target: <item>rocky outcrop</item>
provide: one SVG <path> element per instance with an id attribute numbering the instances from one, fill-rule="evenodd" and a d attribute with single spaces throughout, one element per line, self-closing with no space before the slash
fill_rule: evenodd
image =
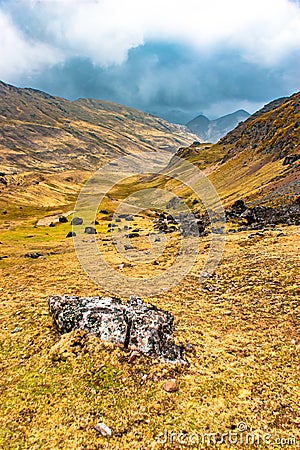
<path id="1" fill-rule="evenodd" d="M 190 236 L 203 236 L 205 233 L 205 229 L 208 223 L 206 216 L 202 216 L 197 213 L 191 214 L 181 212 L 179 215 L 175 216 L 163 212 L 157 215 L 159 216 L 155 219 L 154 229 L 162 233 L 171 233 L 179 230 L 181 234 L 185 237 Z"/>
<path id="2" fill-rule="evenodd" d="M 183 346 L 176 345 L 171 336 L 174 326 L 174 317 L 170 312 L 162 310 L 150 304 L 144 303 L 138 296 L 131 296 L 125 306 L 119 298 L 101 297 L 91 297 L 63 296 L 57 295 L 49 297 L 48 304 L 56 326 L 61 333 L 67 333 L 73 330 L 85 330 L 88 334 L 93 335 L 104 341 L 110 341 L 129 349 L 140 352 L 168 363 L 175 363 L 186 364 Z"/>
<path id="3" fill-rule="evenodd" d="M 290 155 L 289 155 L 284 158 L 283 165 L 288 165 L 292 164 L 298 160 L 300 159 L 300 154 L 292 154 Z"/>
<path id="4" fill-rule="evenodd" d="M 227 221 L 231 219 L 237 221 L 241 220 L 248 227 L 252 229 L 259 229 L 267 226 L 280 224 L 293 225 L 300 225 L 300 197 L 298 197 L 294 203 L 276 208 L 268 206 L 258 206 L 247 208 L 243 201 L 239 200 L 232 205 L 231 209 L 226 211 L 226 217 Z"/>

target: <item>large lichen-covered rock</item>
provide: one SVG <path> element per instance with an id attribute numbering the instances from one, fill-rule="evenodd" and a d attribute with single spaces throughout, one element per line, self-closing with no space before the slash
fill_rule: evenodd
<path id="1" fill-rule="evenodd" d="M 49 297 L 49 308 L 58 329 L 61 333 L 67 333 L 73 330 L 85 330 L 87 334 L 93 335 L 104 341 L 110 341 L 122 346 L 145 354 L 169 363 L 187 363 L 183 355 L 184 347 L 175 344 L 171 336 L 174 326 L 174 317 L 170 312 L 161 310 L 150 304 L 144 303 L 138 296 L 131 296 L 125 306 L 119 298 L 101 297 L 91 297 L 63 296 L 58 295 Z"/>

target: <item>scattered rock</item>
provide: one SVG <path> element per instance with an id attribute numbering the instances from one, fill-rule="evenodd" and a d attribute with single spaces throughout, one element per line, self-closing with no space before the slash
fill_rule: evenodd
<path id="1" fill-rule="evenodd" d="M 85 228 L 84 233 L 89 234 L 97 234 L 97 232 L 95 228 L 90 226 L 86 227 Z"/>
<path id="2" fill-rule="evenodd" d="M 30 252 L 32 253 L 27 253 L 23 256 L 29 258 L 36 259 L 42 256 L 44 256 L 40 253 L 36 252 Z"/>
<path id="3" fill-rule="evenodd" d="M 201 274 L 201 277 L 204 278 L 211 278 L 212 276 L 213 275 L 207 272 L 203 271 Z"/>
<path id="4" fill-rule="evenodd" d="M 260 237 L 264 237 L 264 233 L 262 232 L 259 232 L 255 233 L 251 233 L 248 237 L 248 238 L 252 239 L 250 238 Z"/>
<path id="5" fill-rule="evenodd" d="M 107 425 L 102 422 L 100 422 L 96 424 L 95 427 L 94 427 L 97 432 L 101 433 L 102 436 L 107 437 L 111 437 L 112 435 L 112 431 Z"/>
<path id="6" fill-rule="evenodd" d="M 249 229 L 260 229 L 268 227 L 273 227 L 278 224 L 295 225 L 300 225 L 300 201 L 298 197 L 292 204 L 282 206 L 275 208 L 268 206 L 255 206 L 252 208 L 248 208 L 243 204 L 242 200 L 235 202 L 230 209 L 226 211 L 226 220 L 230 219 L 235 221 L 244 223 L 240 228 L 239 226 L 238 231 L 243 231 Z"/>
<path id="7" fill-rule="evenodd" d="M 171 336 L 174 326 L 174 317 L 170 312 L 159 309 L 153 305 L 144 303 L 138 296 L 131 296 L 125 306 L 119 298 L 101 297 L 93 297 L 61 296 L 49 296 L 49 309 L 56 325 L 60 332 L 67 333 L 73 330 L 85 330 L 87 334 L 93 335 L 104 341 L 108 341 L 161 360 L 167 363 L 175 363 L 186 364 L 183 345 L 176 345 Z"/>
<path id="8" fill-rule="evenodd" d="M 91 223 L 91 225 L 99 225 L 99 222 L 97 220 L 93 220 Z"/>
<path id="9" fill-rule="evenodd" d="M 131 245 L 127 244 L 124 245 L 124 246 L 125 251 L 126 250 L 131 250 L 135 248 Z"/>
<path id="10" fill-rule="evenodd" d="M 126 238 L 131 238 L 129 239 L 133 238 L 141 236 L 140 235 L 140 234 L 136 232 L 133 232 L 125 235 Z"/>
<path id="11" fill-rule="evenodd" d="M 60 216 L 59 218 L 59 222 L 62 223 L 67 223 L 68 221 L 68 219 L 64 216 Z"/>
<path id="12" fill-rule="evenodd" d="M 170 209 L 173 208 L 171 209 L 177 208 L 175 207 L 179 204 L 180 200 L 178 197 L 175 196 L 170 199 L 170 200 L 166 205 L 166 209 Z"/>
<path id="13" fill-rule="evenodd" d="M 104 209 L 102 209 L 99 211 L 102 215 L 103 214 L 107 215 L 108 213 L 108 211 Z"/>
<path id="14" fill-rule="evenodd" d="M 176 379 L 170 379 L 166 381 L 163 386 L 163 389 L 168 392 L 173 392 L 178 391 L 178 385 L 176 381 Z"/>
<path id="15" fill-rule="evenodd" d="M 288 165 L 292 164 L 296 161 L 300 159 L 300 154 L 291 154 L 293 155 L 289 155 L 284 158 L 283 165 Z"/>
<path id="16" fill-rule="evenodd" d="M 69 231 L 66 236 L 66 238 L 75 237 L 76 236 L 76 232 L 72 231 Z"/>
<path id="17" fill-rule="evenodd" d="M 71 224 L 72 225 L 82 225 L 83 223 L 83 219 L 79 217 L 76 216 L 72 219 Z"/>
<path id="18" fill-rule="evenodd" d="M 11 331 L 12 334 L 17 333 L 22 331 L 22 328 L 20 327 L 15 327 L 14 330 Z"/>

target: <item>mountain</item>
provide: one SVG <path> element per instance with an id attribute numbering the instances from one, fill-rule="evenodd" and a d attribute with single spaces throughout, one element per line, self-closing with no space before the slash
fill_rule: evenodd
<path id="1" fill-rule="evenodd" d="M 179 147 L 195 140 L 195 136 L 188 132 L 184 126 L 175 125 L 140 111 L 110 102 L 90 99 L 82 99 L 71 101 L 53 96 L 37 90 L 19 88 L 0 82 L 0 167 L 2 172 L 16 172 L 43 170 L 63 170 L 70 169 L 93 170 L 104 162 L 116 157 L 127 154 L 137 155 L 143 152 L 157 152 L 158 156 L 160 152 L 173 152 Z"/>
<path id="2" fill-rule="evenodd" d="M 197 135 L 201 141 L 206 142 L 210 142 L 214 143 L 224 136 L 238 125 L 238 123 L 243 121 L 248 118 L 250 114 L 244 110 L 239 110 L 227 115 L 226 115 L 214 120 L 209 120 L 205 115 L 200 115 L 190 121 L 186 124 L 187 128 Z"/>
<path id="3" fill-rule="evenodd" d="M 216 144 L 202 144 L 194 142 L 191 146 L 179 149 L 175 156 L 186 159 L 195 165 L 206 174 L 216 189 L 225 207 L 229 206 L 238 199 L 255 204 L 276 206 L 293 202 L 300 193 L 300 92 L 291 96 L 278 99 L 265 106 L 239 125 L 225 136 Z M 173 156 L 165 173 L 170 176 L 180 173 L 180 164 Z M 165 185 L 170 189 L 175 186 L 174 181 L 168 181 L 163 184 L 160 179 L 159 185 L 162 189 Z M 188 194 L 188 190 L 181 189 L 180 196 L 191 198 L 196 195 Z"/>

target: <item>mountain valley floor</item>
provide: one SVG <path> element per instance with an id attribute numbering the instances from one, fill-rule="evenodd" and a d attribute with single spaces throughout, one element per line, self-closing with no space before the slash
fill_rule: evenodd
<path id="1" fill-rule="evenodd" d="M 0 226 L 1 314 L 0 362 L 1 366 L 0 443 L 2 449 L 85 450 L 108 449 L 183 449 L 177 438 L 181 432 L 198 434 L 215 433 L 218 438 L 225 432 L 239 432 L 242 422 L 250 433 L 260 435 L 261 441 L 252 448 L 267 448 L 261 438 L 271 434 L 272 448 L 282 448 L 274 439 L 294 439 L 296 449 L 300 439 L 299 382 L 299 265 L 299 226 L 283 226 L 257 233 L 245 231 L 227 234 L 224 255 L 213 276 L 201 282 L 199 276 L 210 240 L 209 236 L 202 238 L 197 262 L 190 272 L 180 283 L 164 294 L 144 300 L 173 313 L 176 323 L 175 340 L 187 346 L 188 367 L 160 363 L 145 356 L 129 361 L 130 353 L 109 343 L 101 342 L 75 331 L 61 337 L 55 328 L 48 310 L 47 301 L 50 294 L 62 294 L 88 296 L 109 294 L 90 280 L 78 261 L 71 240 L 65 237 L 70 228 L 70 223 L 62 223 L 54 227 L 33 227 L 38 217 L 10 218 L 2 215 Z M 155 270 L 163 270 L 172 258 L 171 248 L 176 246 L 176 236 L 172 234 L 166 256 L 160 260 Z M 118 267 L 122 261 L 115 255 L 111 245 L 106 245 L 102 250 L 112 265 Z M 99 422 L 103 422 L 112 429 L 112 437 L 104 437 L 93 428 Z M 162 385 L 171 378 L 176 378 L 178 391 L 166 392 Z M 158 436 L 166 431 L 175 433 L 174 442 L 159 443 Z M 101 223 L 96 239 L 101 243 L 107 236 L 105 223 Z M 237 449 L 250 448 L 242 442 L 234 445 Z M 30 253 L 40 254 L 37 258 L 24 257 Z M 233 448 L 228 442 L 222 448 Z M 206 442 L 197 448 L 207 448 Z M 121 270 L 131 272 L 129 266 Z M 212 443 L 210 448 L 221 448 Z"/>

